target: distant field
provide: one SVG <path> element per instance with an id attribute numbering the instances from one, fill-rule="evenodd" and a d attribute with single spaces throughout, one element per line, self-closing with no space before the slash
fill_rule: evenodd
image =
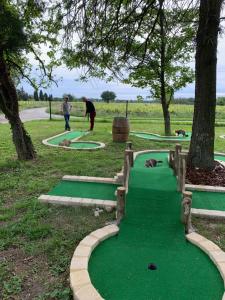
<path id="1" fill-rule="evenodd" d="M 140 118 L 161 119 L 163 118 L 161 104 L 141 103 L 133 103 L 129 102 L 128 107 L 128 116 L 131 118 Z M 113 103 L 95 102 L 95 105 L 98 117 L 105 117 L 103 118 L 118 116 L 125 116 L 126 110 L 126 103 Z M 188 120 L 192 120 L 194 105 L 171 104 L 170 107 L 171 120 Z M 48 102 L 44 101 L 29 101 L 25 102 L 20 100 L 19 104 L 20 106 L 20 110 L 27 108 L 42 107 L 48 107 Z M 73 102 L 71 115 L 78 117 L 84 116 L 85 107 L 84 103 L 80 102 Z M 216 119 L 220 121 L 225 121 L 225 106 L 217 106 L 216 115 Z M 61 114 L 61 102 L 52 102 L 52 113 L 57 114 Z"/>

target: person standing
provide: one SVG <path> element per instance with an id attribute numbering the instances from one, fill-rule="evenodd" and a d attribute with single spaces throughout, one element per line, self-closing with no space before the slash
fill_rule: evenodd
<path id="1" fill-rule="evenodd" d="M 68 96 L 64 96 L 64 100 L 62 104 L 62 108 L 61 109 L 64 116 L 65 122 L 65 130 L 71 131 L 70 130 L 70 126 L 69 122 L 70 118 L 70 113 L 72 106 L 68 101 L 69 101 L 69 97 Z"/>
<path id="2" fill-rule="evenodd" d="M 92 131 L 94 127 L 94 121 L 96 114 L 96 112 L 94 104 L 89 100 L 85 97 L 82 98 L 83 102 L 85 102 L 86 106 L 86 110 L 85 115 L 86 117 L 88 113 L 90 116 L 90 129 L 88 130 Z"/>

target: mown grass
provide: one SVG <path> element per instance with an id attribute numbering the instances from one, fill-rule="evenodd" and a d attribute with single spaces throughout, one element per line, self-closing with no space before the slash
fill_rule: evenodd
<path id="1" fill-rule="evenodd" d="M 128 112 L 129 118 L 137 118 L 141 119 L 145 118 L 149 118 L 153 120 L 161 120 L 163 116 L 161 104 L 157 103 L 135 103 L 129 102 L 128 107 Z M 101 117 L 110 118 L 116 116 L 125 116 L 126 110 L 126 103 L 118 103 L 114 102 L 110 103 L 100 102 L 94 102 L 98 116 Z M 169 108 L 172 122 L 177 121 L 192 121 L 194 105 L 176 104 L 171 104 Z M 21 110 L 27 108 L 46 107 L 48 112 L 49 103 L 45 101 L 20 101 L 19 104 Z M 72 102 L 72 108 L 71 115 L 78 117 L 83 116 L 85 111 L 85 106 L 83 102 Z M 223 122 L 225 125 L 225 106 L 217 106 L 216 111 L 216 118 L 218 122 Z M 61 114 L 61 101 L 52 101 L 52 114 Z"/>
<path id="2" fill-rule="evenodd" d="M 125 144 L 113 143 L 111 134 L 112 124 L 112 119 L 97 119 L 94 132 L 84 137 L 84 140 L 93 140 L 105 142 L 107 147 L 101 150 L 90 152 L 59 149 L 42 145 L 41 141 L 63 131 L 64 125 L 63 120 L 26 122 L 25 126 L 31 136 L 39 157 L 33 162 L 19 162 L 16 158 L 15 150 L 11 140 L 11 133 L 8 124 L 0 124 L 0 283 L 0 299 L 72 299 L 69 283 L 69 265 L 75 247 L 84 236 L 93 230 L 102 226 L 108 221 L 114 219 L 114 214 L 102 213 L 99 218 L 94 217 L 92 209 L 88 208 L 72 208 L 40 204 L 37 199 L 40 194 L 48 192 L 66 174 L 113 177 L 121 168 L 123 161 Z M 135 150 L 154 149 L 168 149 L 174 147 L 174 143 L 154 142 L 130 136 Z M 154 122 L 133 120 L 131 124 L 131 130 L 146 131 L 163 134 L 163 122 Z M 216 151 L 223 151 L 225 141 L 218 136 L 225 133 L 225 127 L 216 127 Z M 83 130 L 88 128 L 88 123 L 82 119 L 76 118 L 70 122 L 73 129 Z M 219 222 L 219 231 L 215 233 L 211 224 L 212 234 L 208 231 L 209 237 L 218 242 L 218 236 L 222 241 L 225 231 Z M 207 225 L 196 220 L 196 225 L 200 232 L 204 232 Z M 181 125 L 187 131 L 191 131 L 191 124 Z M 172 130 L 178 129 L 178 125 L 173 124 Z M 219 245 L 225 250 L 224 242 Z M 188 143 L 183 143 L 184 147 L 188 148 Z"/>

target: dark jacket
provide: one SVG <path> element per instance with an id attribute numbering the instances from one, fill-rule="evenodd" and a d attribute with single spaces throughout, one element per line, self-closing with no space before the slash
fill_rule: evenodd
<path id="1" fill-rule="evenodd" d="M 90 101 L 86 101 L 86 114 L 90 113 L 95 112 L 95 108 L 93 103 Z"/>

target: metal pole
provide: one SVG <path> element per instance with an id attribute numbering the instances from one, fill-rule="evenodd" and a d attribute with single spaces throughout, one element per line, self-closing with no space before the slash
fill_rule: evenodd
<path id="1" fill-rule="evenodd" d="M 52 116 L 51 105 L 51 100 L 49 98 L 49 110 L 50 116 L 50 120 L 52 120 Z"/>
<path id="2" fill-rule="evenodd" d="M 126 102 L 126 119 L 128 115 L 128 99 Z"/>

